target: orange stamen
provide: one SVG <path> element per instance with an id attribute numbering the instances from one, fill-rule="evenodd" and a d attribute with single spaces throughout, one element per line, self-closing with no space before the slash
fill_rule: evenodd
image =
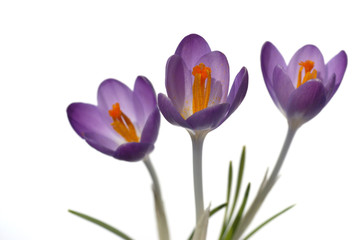
<path id="1" fill-rule="evenodd" d="M 128 142 L 139 142 L 139 138 L 137 135 L 136 130 L 133 124 L 129 118 L 121 111 L 119 103 L 116 103 L 112 105 L 112 109 L 108 111 L 110 116 L 112 117 L 113 121 L 111 124 L 114 130 L 118 133 Z"/>
<path id="2" fill-rule="evenodd" d="M 194 75 L 194 80 L 192 88 L 193 96 L 192 107 L 193 113 L 200 111 L 207 107 L 208 105 L 210 93 L 211 79 L 211 70 L 208 66 L 207 68 L 203 63 L 200 63 L 200 64 L 194 67 L 192 73 L 193 77 Z"/>
<path id="3" fill-rule="evenodd" d="M 113 118 L 119 118 L 121 116 L 121 112 L 120 108 L 119 103 L 116 103 L 112 105 L 112 110 L 109 110 L 109 115 Z"/>
<path id="4" fill-rule="evenodd" d="M 315 62 L 308 60 L 304 62 L 301 61 L 299 64 L 301 66 L 298 73 L 297 88 L 306 82 L 317 77 L 317 73 L 316 69 L 312 69 L 314 68 L 314 63 Z M 303 78 L 302 77 L 302 73 L 304 67 L 305 73 L 305 74 Z"/>

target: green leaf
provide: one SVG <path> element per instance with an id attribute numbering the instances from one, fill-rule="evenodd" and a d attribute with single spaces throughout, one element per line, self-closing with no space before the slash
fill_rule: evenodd
<path id="1" fill-rule="evenodd" d="M 244 197 L 242 201 L 242 203 L 239 209 L 235 219 L 234 220 L 232 224 L 232 225 L 228 231 L 228 232 L 225 238 L 227 240 L 231 240 L 233 235 L 233 234 L 238 226 L 241 220 L 249 195 L 250 189 L 250 183 L 248 183 Z"/>
<path id="2" fill-rule="evenodd" d="M 232 165 L 232 161 L 230 161 L 229 165 L 228 174 L 227 191 L 227 196 L 226 200 L 227 204 L 225 211 L 225 214 L 224 214 L 222 226 L 220 234 L 220 239 L 223 235 L 227 225 L 227 221 L 228 207 L 230 203 L 230 199 L 232 184 L 232 178 L 233 172 Z"/>
<path id="3" fill-rule="evenodd" d="M 219 239 L 223 238 L 226 232 L 226 229 L 230 229 L 231 228 L 227 225 L 231 222 L 233 214 L 235 210 L 237 203 L 241 187 L 243 176 L 245 164 L 245 160 L 246 150 L 245 146 L 243 146 L 238 171 L 236 186 L 233 203 L 232 204 L 229 216 L 227 219 L 227 213 L 228 209 L 230 206 L 230 200 L 229 198 L 230 190 L 227 189 L 227 200 L 228 206 L 227 206 L 220 234 Z M 229 175 L 228 180 L 228 187 L 229 189 L 232 185 L 232 164 L 230 161 L 230 167 L 228 175 Z"/>
<path id="4" fill-rule="evenodd" d="M 243 175 L 245 164 L 245 159 L 246 149 L 244 145 L 243 147 L 240 162 L 237 179 L 236 189 L 234 197 L 234 199 L 232 207 L 228 220 L 229 222 L 232 217 L 238 198 L 241 186 Z"/>
<path id="5" fill-rule="evenodd" d="M 211 210 L 209 215 L 210 217 L 216 213 L 223 208 L 227 206 L 227 205 L 228 204 L 224 203 L 218 206 L 212 210 Z M 190 240 L 193 238 L 194 232 L 196 230 L 193 230 L 189 238 L 187 239 Z"/>
<path id="6" fill-rule="evenodd" d="M 212 216 L 213 215 L 224 207 L 227 207 L 227 203 L 224 203 L 218 206 L 212 210 L 210 212 L 210 216 Z"/>
<path id="7" fill-rule="evenodd" d="M 122 232 L 111 226 L 99 220 L 87 215 L 71 210 L 67 210 L 71 213 L 80 217 L 97 225 L 104 228 L 109 231 L 126 240 L 134 240 Z"/>
<path id="8" fill-rule="evenodd" d="M 229 202 L 231 193 L 232 181 L 232 176 L 233 172 L 232 167 L 232 161 L 230 161 L 228 173 L 228 178 L 227 193 L 227 200 L 226 198 L 227 205 Z M 226 211 L 227 213 L 227 208 Z"/>
<path id="9" fill-rule="evenodd" d="M 248 239 L 253 235 L 259 230 L 273 220 L 287 211 L 294 207 L 296 205 L 291 205 L 280 212 L 276 214 L 264 222 L 256 228 L 243 239 L 243 240 L 247 240 Z"/>

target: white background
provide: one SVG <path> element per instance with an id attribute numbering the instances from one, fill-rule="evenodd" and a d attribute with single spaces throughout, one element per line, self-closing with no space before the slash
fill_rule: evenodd
<path id="1" fill-rule="evenodd" d="M 181 39 L 191 33 L 200 34 L 208 41 L 212 49 L 224 52 L 230 64 L 231 81 L 243 65 L 249 70 L 249 87 L 246 98 L 236 112 L 220 127 L 208 135 L 204 147 L 204 184 L 205 204 L 215 206 L 224 203 L 228 162 L 232 159 L 237 167 L 242 145 L 246 145 L 248 153 L 244 181 L 252 183 L 252 199 L 267 167 L 273 167 L 286 133 L 286 120 L 274 105 L 265 87 L 260 67 L 260 51 L 265 40 L 274 43 L 288 61 L 297 49 L 308 43 L 317 45 L 322 50 L 326 63 L 341 50 L 346 50 L 349 60 L 348 67 L 341 86 L 332 100 L 320 114 L 301 128 L 295 138 L 281 172 L 281 178 L 266 200 L 250 229 L 280 210 L 295 203 L 295 207 L 255 235 L 252 240 L 271 239 L 282 240 L 323 239 L 359 239 L 358 226 L 359 203 L 358 188 L 359 177 L 358 124 L 359 56 L 358 17 L 355 1 L 218 1 L 88 1 L 14 1 L 0 2 L 0 142 L 0 240 L 118 239 L 116 236 L 67 212 L 72 209 L 94 216 L 117 227 L 136 239 L 157 239 L 149 177 L 144 164 L 119 161 L 95 151 L 75 134 L 67 120 L 66 109 L 71 102 L 96 103 L 97 86 L 106 78 L 116 78 L 132 87 L 137 75 L 145 75 L 151 80 L 157 92 L 165 93 L 164 78 L 166 61 L 174 52 Z M 191 149 L 190 139 L 186 130 L 170 125 L 163 117 L 159 137 L 151 157 L 160 179 L 171 232 L 172 239 L 186 239 L 194 225 L 195 216 L 192 180 Z M 208 239 L 217 239 L 222 212 L 210 219 Z"/>

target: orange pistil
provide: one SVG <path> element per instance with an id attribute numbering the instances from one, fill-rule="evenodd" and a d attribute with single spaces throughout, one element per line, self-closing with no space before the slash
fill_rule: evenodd
<path id="1" fill-rule="evenodd" d="M 116 103 L 112 105 L 112 109 L 108 111 L 113 120 L 112 126 L 114 130 L 118 133 L 128 142 L 139 142 L 139 137 L 137 136 L 135 128 L 133 124 L 129 118 L 121 111 L 119 103 Z"/>
<path id="2" fill-rule="evenodd" d="M 308 60 L 304 62 L 301 61 L 299 64 L 301 66 L 298 73 L 297 88 L 306 82 L 317 77 L 317 73 L 316 69 L 313 69 L 314 65 L 314 62 L 309 60 Z M 302 80 L 302 73 L 304 67 L 305 73 L 305 74 Z"/>
<path id="3" fill-rule="evenodd" d="M 195 113 L 206 108 L 208 105 L 210 93 L 211 81 L 211 70 L 208 66 L 207 68 L 203 63 L 200 63 L 200 64 L 194 67 L 192 73 L 193 77 L 194 75 L 194 80 L 192 88 L 193 96 L 192 107 L 193 113 Z"/>

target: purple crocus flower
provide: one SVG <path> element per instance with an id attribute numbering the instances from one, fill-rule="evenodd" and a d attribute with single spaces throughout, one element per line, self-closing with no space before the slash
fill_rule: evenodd
<path id="1" fill-rule="evenodd" d="M 155 92 L 149 80 L 146 77 L 138 76 L 135 83 L 133 92 L 124 84 L 114 79 L 107 79 L 100 84 L 98 91 L 98 106 L 84 103 L 72 103 L 67 109 L 68 117 L 71 125 L 78 135 L 86 141 L 90 145 L 102 153 L 109 155 L 121 160 L 130 161 L 137 161 L 142 159 L 154 149 L 154 143 L 157 139 L 160 122 L 160 114 L 157 105 Z"/>
<path id="2" fill-rule="evenodd" d="M 168 97 L 163 94 L 159 94 L 159 108 L 166 119 L 171 123 L 185 128 L 194 132 L 202 131 L 207 132 L 218 127 L 221 124 L 233 113 L 240 104 L 244 98 L 248 87 L 248 74 L 245 66 L 237 75 L 228 96 L 229 82 L 229 67 L 227 59 L 225 55 L 218 51 L 212 51 L 206 41 L 200 35 L 192 34 L 185 37 L 180 43 L 176 50 L 175 54 L 168 59 L 166 67 L 166 86 Z"/>
<path id="3" fill-rule="evenodd" d="M 325 106 L 333 96 L 337 90 L 341 82 L 347 66 L 347 56 L 345 52 L 341 51 L 326 64 L 320 51 L 316 46 L 311 45 L 307 45 L 298 50 L 287 65 L 284 59 L 280 53 L 272 43 L 267 42 L 262 46 L 261 59 L 261 64 L 263 76 L 268 90 L 274 102 L 280 110 L 286 117 L 290 126 L 294 128 L 297 128 L 317 115 Z"/>
<path id="4" fill-rule="evenodd" d="M 237 108 L 245 97 L 248 85 L 248 73 L 245 67 L 237 74 L 229 94 L 228 95 L 229 83 L 229 67 L 227 59 L 224 54 L 218 51 L 212 51 L 206 41 L 200 35 L 192 34 L 187 36 L 181 41 L 174 54 L 168 59 L 166 67 L 166 86 L 168 97 L 163 94 L 159 94 L 158 99 L 159 103 L 159 107 L 164 117 L 172 124 L 186 128 L 191 136 L 193 149 L 193 169 L 196 211 L 196 222 L 198 223 L 205 215 L 203 198 L 202 175 L 202 152 L 204 139 L 207 133 L 221 125 Z M 202 226 L 207 226 L 204 222 Z"/>

